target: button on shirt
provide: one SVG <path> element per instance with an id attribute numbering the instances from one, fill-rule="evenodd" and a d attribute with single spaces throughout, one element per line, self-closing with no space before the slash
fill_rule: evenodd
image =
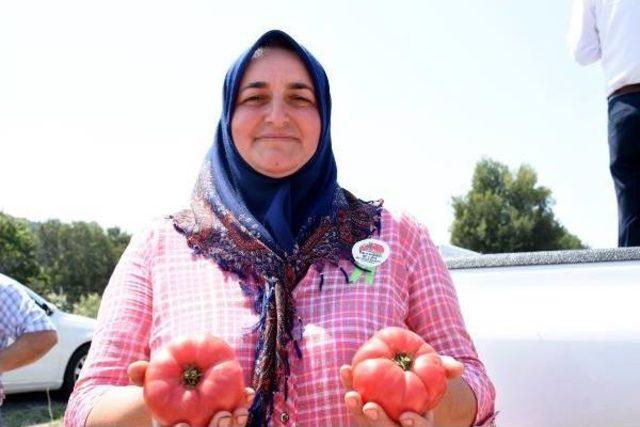
<path id="1" fill-rule="evenodd" d="M 18 285 L 11 283 L 4 283 L 0 282 L 0 352 L 8 346 L 10 339 L 17 339 L 22 335 L 28 333 L 56 329 L 46 314 L 31 298 L 24 289 Z M 4 399 L 4 391 L 0 378 L 0 405 Z"/>
<path id="2" fill-rule="evenodd" d="M 620 88 L 627 85 L 640 83 L 640 0 L 574 0 L 569 36 L 569 44 L 576 61 L 582 65 L 590 64 L 600 59 L 602 63 L 606 84 L 606 90 L 608 95 Z"/>
<path id="3" fill-rule="evenodd" d="M 339 366 L 349 363 L 359 347 L 378 330 L 388 326 L 406 327 L 418 333 L 440 353 L 454 357 L 465 364 L 463 378 L 473 391 L 478 403 L 476 422 L 479 426 L 493 418 L 495 392 L 464 325 L 454 288 L 447 270 L 425 229 L 405 215 L 395 216 L 385 210 L 382 216 L 382 230 L 380 238 L 389 244 L 391 251 L 389 259 L 377 268 L 372 283 L 366 283 L 364 276 L 356 283 L 347 283 L 342 269 L 351 276 L 355 268 L 349 260 L 342 260 L 339 266 L 326 265 L 321 272 L 311 267 L 293 291 L 297 314 L 302 319 L 300 347 L 302 359 L 290 350 L 290 375 L 287 401 L 279 391 L 274 397 L 274 411 L 269 424 L 273 426 L 347 426 L 356 424 L 344 402 L 344 390 L 339 378 Z M 94 403 L 108 390 L 128 384 L 127 366 L 135 360 L 147 360 L 173 338 L 210 332 L 223 339 L 234 349 L 244 372 L 246 384 L 251 384 L 257 335 L 252 329 L 258 320 L 252 300 L 242 293 L 237 277 L 225 273 L 211 260 L 194 256 L 184 237 L 176 232 L 170 221 L 163 221 L 136 235 L 123 255 L 104 293 L 98 317 L 98 324 L 83 371 L 70 398 L 65 416 L 65 427 L 82 427 Z"/>

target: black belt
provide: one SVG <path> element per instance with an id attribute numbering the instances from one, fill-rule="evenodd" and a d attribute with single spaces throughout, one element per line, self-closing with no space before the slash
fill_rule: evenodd
<path id="1" fill-rule="evenodd" d="M 624 86 L 618 89 L 611 94 L 608 98 L 610 99 L 615 96 L 618 96 L 633 93 L 639 93 L 640 91 L 640 83 L 636 84 L 633 84 Z"/>

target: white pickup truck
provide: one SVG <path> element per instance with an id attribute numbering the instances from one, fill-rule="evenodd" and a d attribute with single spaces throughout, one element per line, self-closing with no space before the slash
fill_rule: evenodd
<path id="1" fill-rule="evenodd" d="M 497 389 L 496 409 L 501 412 L 496 421 L 499 427 L 640 427 L 640 248 L 569 251 L 484 255 L 465 254 L 461 257 L 450 258 L 443 252 L 456 287 L 467 327 Z"/>

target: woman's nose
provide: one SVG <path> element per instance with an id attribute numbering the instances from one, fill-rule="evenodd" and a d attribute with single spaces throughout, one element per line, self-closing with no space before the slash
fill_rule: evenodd
<path id="1" fill-rule="evenodd" d="M 271 124 L 277 127 L 282 127 L 289 123 L 289 117 L 286 104 L 283 100 L 273 99 L 269 106 L 266 116 L 266 121 Z"/>

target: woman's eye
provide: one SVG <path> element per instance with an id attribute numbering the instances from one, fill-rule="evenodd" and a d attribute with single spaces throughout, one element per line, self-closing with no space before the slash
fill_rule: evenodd
<path id="1" fill-rule="evenodd" d="M 243 103 L 256 103 L 261 102 L 266 98 L 262 95 L 253 95 L 246 97 L 243 101 Z"/>
<path id="2" fill-rule="evenodd" d="M 307 97 L 303 96 L 293 96 L 293 101 L 299 104 L 313 104 L 313 100 Z"/>

